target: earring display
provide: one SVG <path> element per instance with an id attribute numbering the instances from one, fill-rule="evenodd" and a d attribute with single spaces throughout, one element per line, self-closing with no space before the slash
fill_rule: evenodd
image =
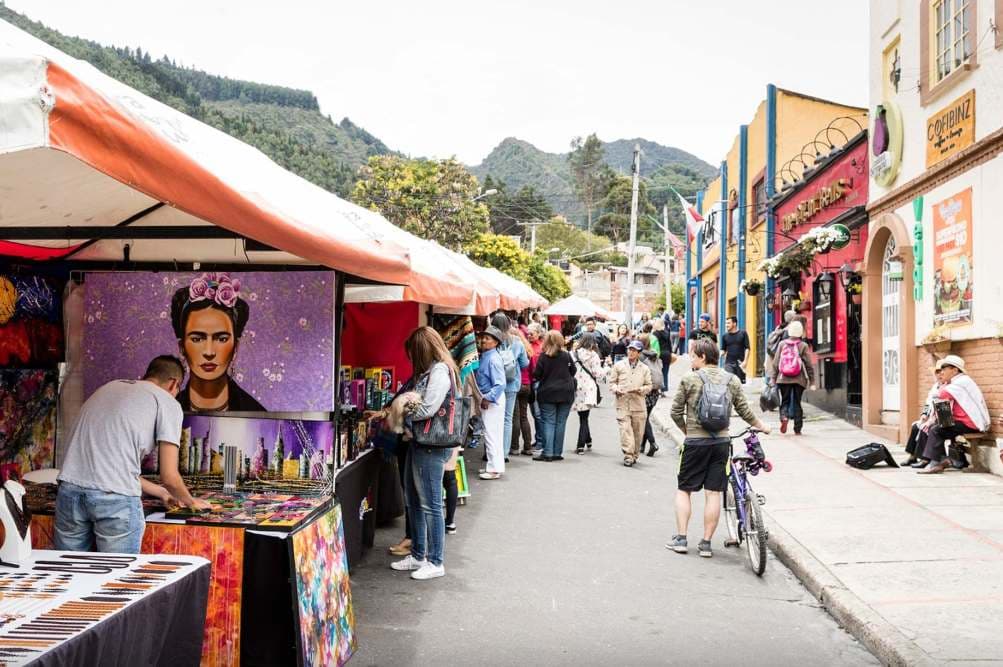
<path id="1" fill-rule="evenodd" d="M 161 560 L 156 556 L 140 556 L 68 553 L 52 551 L 34 551 L 34 559 L 24 564 L 22 570 L 0 572 L 0 663 L 7 665 L 23 664 L 37 660 L 46 652 L 88 630 L 106 618 L 123 610 L 136 601 L 183 578 L 206 564 L 204 559 L 179 557 L 175 560 Z"/>

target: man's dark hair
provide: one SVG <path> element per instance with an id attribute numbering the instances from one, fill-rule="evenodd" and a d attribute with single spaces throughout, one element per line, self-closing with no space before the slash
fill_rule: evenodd
<path id="1" fill-rule="evenodd" d="M 716 366 L 719 361 L 719 351 L 716 343 L 701 337 L 695 341 L 693 345 L 693 355 L 702 357 L 707 365 Z"/>
<path id="2" fill-rule="evenodd" d="M 586 323 L 587 324 L 591 322 L 592 323 L 596 323 L 596 318 L 594 317 L 587 317 L 585 321 Z"/>
<path id="3" fill-rule="evenodd" d="M 738 323 L 737 317 L 733 316 L 728 316 L 725 321 L 732 322 L 733 322 L 737 327 Z"/>
<path id="4" fill-rule="evenodd" d="M 152 380 L 162 383 L 166 383 L 173 379 L 180 382 L 184 377 L 185 372 L 183 364 L 177 357 L 169 355 L 162 355 L 153 359 L 149 364 L 143 378 L 145 380 Z"/>

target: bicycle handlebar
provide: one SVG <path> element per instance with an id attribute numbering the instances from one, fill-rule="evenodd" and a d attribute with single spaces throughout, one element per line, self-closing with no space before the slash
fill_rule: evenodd
<path id="1" fill-rule="evenodd" d="M 728 435 L 729 440 L 733 440 L 739 438 L 747 434 L 763 433 L 763 431 L 750 426 L 745 429 L 739 433 L 734 435 Z"/>

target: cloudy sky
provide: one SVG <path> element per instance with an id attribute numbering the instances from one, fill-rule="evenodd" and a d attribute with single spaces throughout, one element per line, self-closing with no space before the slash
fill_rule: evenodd
<path id="1" fill-rule="evenodd" d="M 687 150 L 716 165 L 730 146 L 740 124 L 749 120 L 769 83 L 841 102 L 867 106 L 867 0 L 845 0 L 837 4 L 806 0 L 627 0 L 623 2 L 572 0 L 485 2 L 457 0 L 335 2 L 288 0 L 174 0 L 168 3 L 143 0 L 5 0 L 10 7 L 63 32 L 108 44 L 134 46 L 216 74 L 314 90 L 324 112 L 338 120 L 346 115 L 395 149 L 417 156 L 455 157 L 476 165 L 506 136 L 516 136 L 549 151 L 564 151 L 573 136 L 596 132 L 604 140 L 641 137 Z"/>

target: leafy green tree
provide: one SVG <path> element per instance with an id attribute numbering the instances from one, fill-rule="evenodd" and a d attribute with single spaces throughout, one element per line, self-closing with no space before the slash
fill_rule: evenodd
<path id="1" fill-rule="evenodd" d="M 492 231 L 497 234 L 525 236 L 525 227 L 519 223 L 550 219 L 553 215 L 553 209 L 543 196 L 531 185 L 525 185 L 514 194 L 509 193 L 505 183 L 494 179 L 488 174 L 483 183 L 483 191 L 495 189 L 497 193 L 482 200 L 490 211 L 491 225 Z"/>
<path id="2" fill-rule="evenodd" d="M 621 255 L 611 250 L 613 243 L 611 239 L 597 234 L 591 234 L 569 223 L 562 217 L 556 216 L 550 219 L 550 224 L 540 226 L 537 230 L 537 248 L 547 252 L 556 247 L 562 256 L 584 268 L 594 268 L 606 264 L 619 262 Z"/>
<path id="3" fill-rule="evenodd" d="M 672 190 L 674 189 L 692 202 L 695 201 L 695 193 L 706 188 L 709 179 L 694 169 L 678 164 L 673 163 L 664 165 L 658 169 L 646 179 L 649 195 L 652 203 L 660 213 L 664 205 L 668 206 L 669 227 L 676 235 L 681 236 L 685 231 L 685 226 L 682 209 L 676 196 Z"/>
<path id="4" fill-rule="evenodd" d="M 570 294 L 570 285 L 562 271 L 546 262 L 543 254 L 532 255 L 524 250 L 512 239 L 506 236 L 487 233 L 481 235 L 466 247 L 466 254 L 478 264 L 495 268 L 502 272 L 528 284 L 535 290 L 550 301 L 555 301 Z"/>
<path id="5" fill-rule="evenodd" d="M 437 160 L 411 159 L 395 156 L 373 156 L 360 171 L 360 178 L 352 192 L 352 201 L 378 212 L 395 224 L 419 237 L 435 241 L 448 248 L 458 248 L 472 241 L 488 229 L 489 211 L 483 203 L 473 201 L 479 190 L 477 180 L 455 159 Z"/>
<path id="6" fill-rule="evenodd" d="M 630 217 L 632 198 L 632 178 L 625 176 L 617 176 L 610 186 L 602 202 L 603 212 L 597 223 L 596 232 L 612 239 L 616 243 L 629 241 Z M 651 242 L 654 227 L 649 219 L 658 212 L 648 198 L 646 185 L 642 180 L 639 185 L 638 210 L 638 241 Z"/>
<path id="7" fill-rule="evenodd" d="M 677 313 L 682 313 L 685 309 L 685 293 L 683 284 L 674 283 L 671 287 L 672 310 Z M 665 309 L 665 294 L 663 289 L 658 296 L 656 300 L 656 306 Z"/>
<path id="8" fill-rule="evenodd" d="M 586 211 L 587 231 L 593 232 L 593 214 L 600 199 L 602 199 L 612 177 L 612 172 L 605 162 L 603 145 L 594 132 L 585 138 L 577 137 L 572 140 L 568 162 L 571 169 L 576 194 Z"/>

